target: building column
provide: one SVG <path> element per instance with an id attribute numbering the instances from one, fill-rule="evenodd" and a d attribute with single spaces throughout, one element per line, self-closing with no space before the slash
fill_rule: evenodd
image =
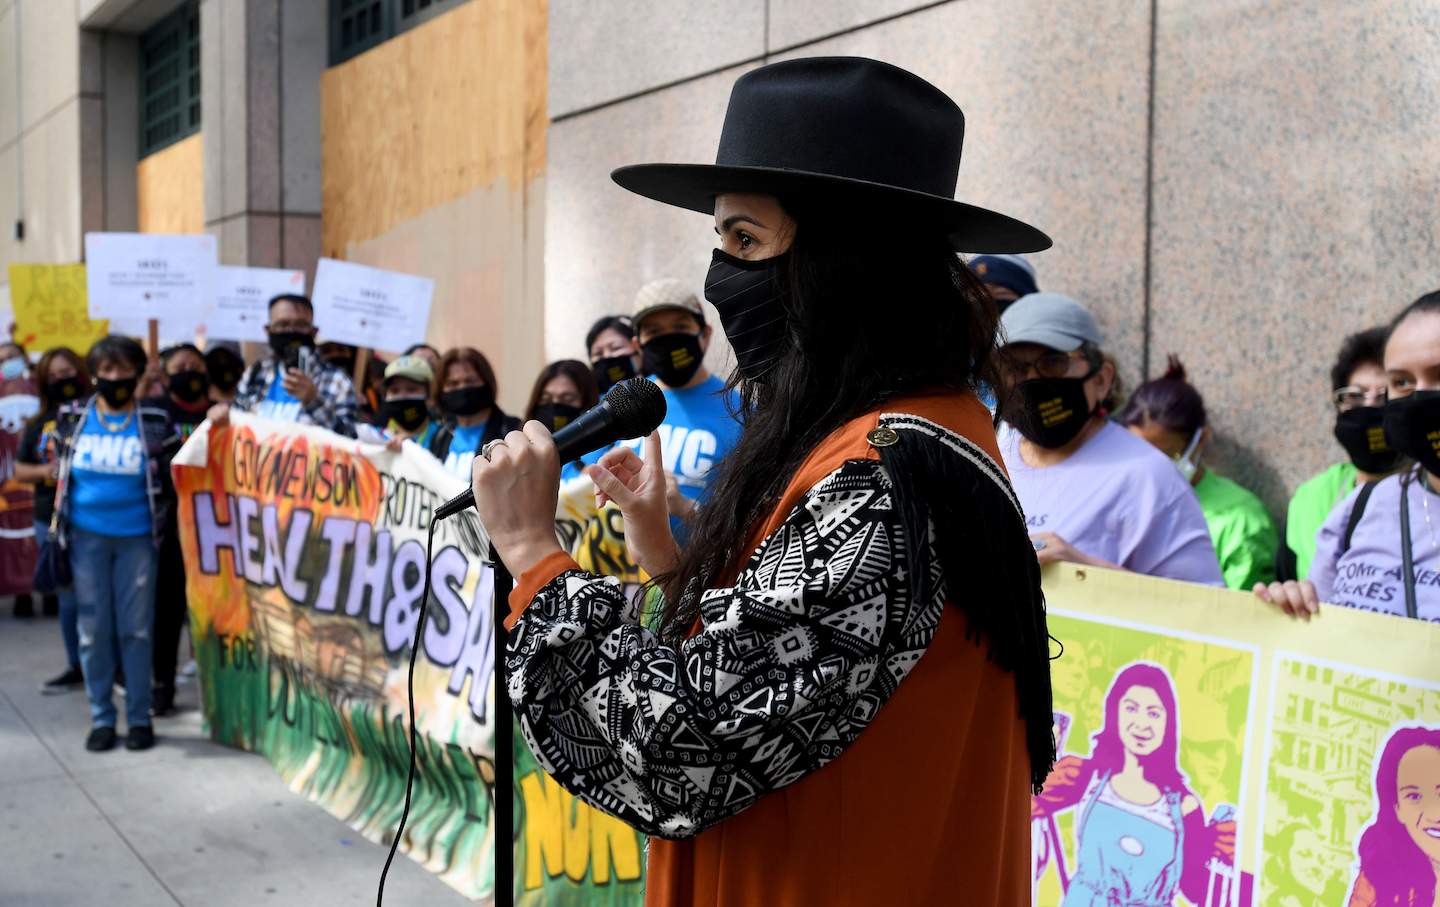
<path id="1" fill-rule="evenodd" d="M 304 269 L 311 281 L 321 248 L 319 78 L 326 65 L 328 19 L 325 0 L 203 0 L 201 7 L 201 63 L 206 229 L 218 237 L 221 263 Z"/>

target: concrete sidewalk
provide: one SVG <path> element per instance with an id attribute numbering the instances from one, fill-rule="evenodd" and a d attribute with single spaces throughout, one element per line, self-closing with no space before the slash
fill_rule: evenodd
<path id="1" fill-rule="evenodd" d="M 373 904 L 387 849 L 368 842 L 318 806 L 286 789 L 265 758 L 209 742 L 202 733 L 194 679 L 179 687 L 177 715 L 155 719 L 157 747 L 139 754 L 122 748 L 97 754 L 83 748 L 90 725 L 84 691 L 57 696 L 42 696 L 39 683 L 64 669 L 63 647 L 55 618 L 13 619 L 10 598 L 0 599 L 0 870 L 0 903 L 8 907 L 62 907 L 103 904 L 109 907 L 219 907 L 223 905 L 321 907 L 336 904 Z M 408 858 L 398 854 L 387 881 L 386 904 L 446 907 L 471 903 Z"/>

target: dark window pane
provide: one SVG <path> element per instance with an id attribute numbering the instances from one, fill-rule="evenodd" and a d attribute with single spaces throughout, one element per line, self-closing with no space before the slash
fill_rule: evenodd
<path id="1" fill-rule="evenodd" d="M 381 27 L 381 6 L 378 2 L 372 5 L 370 12 L 370 28 L 371 34 L 375 34 L 379 32 Z"/>

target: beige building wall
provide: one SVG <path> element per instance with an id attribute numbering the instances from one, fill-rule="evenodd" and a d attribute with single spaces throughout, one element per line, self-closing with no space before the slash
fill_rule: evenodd
<path id="1" fill-rule="evenodd" d="M 1062 8 L 1041 0 L 736 0 L 721 13 L 683 0 L 551 0 L 546 257 L 546 357 L 580 356 L 587 325 L 602 315 L 626 311 L 638 286 L 660 275 L 683 278 L 700 293 L 714 240 L 711 219 L 631 196 L 608 180 L 613 167 L 646 161 L 712 162 L 730 87 L 747 68 L 796 55 L 864 55 L 895 63 L 934 82 L 960 103 L 967 125 L 957 197 L 1031 221 L 1054 236 L 1055 248 L 1033 256 L 1041 288 L 1073 295 L 1093 311 L 1130 386 L 1163 370 L 1166 353 L 1180 353 L 1207 401 L 1216 438 L 1211 463 L 1258 492 L 1278 516 L 1295 485 L 1345 455 L 1331 437 L 1328 370 L 1344 334 L 1384 321 L 1417 295 L 1440 286 L 1433 213 L 1440 208 L 1440 3 L 1366 0 L 1340 6 L 1312 0 L 1282 5 L 1171 0 L 1089 0 Z"/>
<path id="2" fill-rule="evenodd" d="M 324 73 L 321 80 L 322 244 L 324 255 L 429 277 L 436 280 L 427 340 L 441 350 L 469 344 L 484 352 L 496 369 L 501 407 L 518 413 L 542 364 L 542 229 L 544 210 L 546 59 L 545 4 L 531 0 L 468 2 Z"/>
<path id="3" fill-rule="evenodd" d="M 80 107 L 81 89 L 77 12 L 74 2 L 30 2 L 6 5 L 0 16 L 0 253 L 5 263 L 72 263 L 82 260 Z M 8 312 L 8 270 L 0 268 L 0 282 L 6 287 L 2 303 Z M 13 224 L 23 220 L 24 239 L 14 239 Z M 19 92 L 15 53 L 19 51 Z M 8 324 L 8 313 L 0 312 Z"/>

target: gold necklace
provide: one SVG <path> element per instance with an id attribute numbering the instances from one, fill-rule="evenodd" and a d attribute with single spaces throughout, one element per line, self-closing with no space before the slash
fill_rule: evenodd
<path id="1" fill-rule="evenodd" d="M 99 419 L 103 427 L 108 431 L 112 433 L 123 431 L 128 427 L 135 414 L 135 407 L 133 406 L 128 410 L 124 419 L 119 425 L 114 425 L 106 420 L 105 416 L 98 406 L 95 409 L 95 414 Z"/>

